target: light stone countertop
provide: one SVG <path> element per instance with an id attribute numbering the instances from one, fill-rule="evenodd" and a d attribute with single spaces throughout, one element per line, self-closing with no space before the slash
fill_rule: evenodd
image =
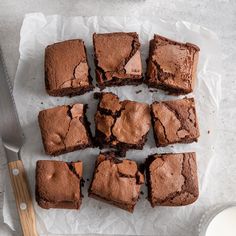
<path id="1" fill-rule="evenodd" d="M 223 71 L 222 82 L 222 100 L 220 110 L 218 127 L 214 127 L 218 130 L 219 136 L 217 142 L 216 155 L 212 164 L 222 164 L 222 170 L 215 170 L 211 167 L 211 176 L 214 180 L 209 188 L 216 193 L 214 201 L 214 204 L 236 201 L 236 184 L 223 186 L 218 184 L 218 182 L 233 182 L 236 177 L 236 127 L 235 123 L 236 113 L 236 0 L 204 0 L 200 1 L 196 0 L 171 0 L 167 1 L 163 0 L 149 0 L 145 1 L 139 0 L 74 0 L 67 1 L 61 0 L 19 0 L 0 0 L 0 43 L 2 47 L 10 78 L 13 82 L 16 70 L 19 56 L 18 50 L 20 37 L 20 30 L 24 14 L 32 12 L 41 12 L 47 15 L 55 14 L 66 15 L 125 15 L 132 16 L 153 14 L 157 17 L 168 21 L 179 20 L 183 20 L 204 26 L 214 31 L 219 36 L 222 50 L 222 67 Z M 1 143 L 0 144 L 0 221 L 2 223 L 2 217 L 1 210 L 2 206 L 4 177 L 2 174 L 5 167 L 5 155 Z M 0 223 L 0 236 L 12 235 L 11 233 L 7 233 L 6 226 Z M 19 231 L 16 235 L 20 235 Z"/>

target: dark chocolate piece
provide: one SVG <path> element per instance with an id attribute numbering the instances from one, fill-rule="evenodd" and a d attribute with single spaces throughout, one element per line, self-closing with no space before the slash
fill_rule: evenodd
<path id="1" fill-rule="evenodd" d="M 90 70 L 88 65 L 85 46 L 83 41 L 79 39 L 75 39 L 57 43 L 47 46 L 45 50 L 45 79 L 46 89 L 49 95 L 56 96 L 69 96 L 80 95 L 92 90 L 93 90 L 92 79 L 89 72 Z"/>
<path id="2" fill-rule="evenodd" d="M 149 57 L 147 61 L 147 66 L 146 79 L 145 81 L 149 87 L 158 88 L 168 91 L 171 94 L 185 94 L 189 93 L 193 91 L 196 78 L 197 65 L 198 61 L 199 53 L 200 49 L 196 45 L 188 43 L 180 43 L 158 35 L 154 35 L 154 40 L 153 38 L 150 42 Z"/>
<path id="3" fill-rule="evenodd" d="M 61 161 L 41 160 L 37 161 L 36 168 L 36 200 L 40 207 L 47 209 L 52 208 L 79 209 L 82 202 L 81 182 L 82 180 L 82 161 L 68 163 Z"/>
<path id="4" fill-rule="evenodd" d="M 135 206 L 138 200 L 141 186 L 144 182 L 144 176 L 139 170 L 137 165 L 135 161 L 129 160 L 122 160 L 116 159 L 114 153 L 111 152 L 107 153 L 100 153 L 97 159 L 93 177 L 89 190 L 89 197 L 104 201 L 111 204 L 128 211 L 133 212 Z"/>
<path id="5" fill-rule="evenodd" d="M 195 107 L 195 103 L 193 98 L 186 98 L 178 100 L 170 101 L 154 102 L 151 106 L 151 110 L 153 126 L 154 134 L 157 147 L 158 146 L 166 146 L 170 144 L 179 143 L 190 143 L 196 141 L 200 135 L 199 132 L 198 124 Z"/>
<path id="6" fill-rule="evenodd" d="M 93 40 L 95 56 L 96 74 L 98 86 L 103 89 L 107 86 L 135 85 L 141 84 L 143 80 L 141 59 L 139 38 L 137 33 L 126 33 L 120 32 L 118 33 L 114 33 L 98 34 L 94 33 Z"/>
<path id="7" fill-rule="evenodd" d="M 92 142 L 89 124 L 87 120 L 85 115 L 86 111 L 86 105 L 81 104 L 77 104 L 60 106 L 45 110 L 39 112 L 38 118 L 43 142 L 45 151 L 49 155 L 58 155 L 69 152 L 79 149 L 84 149 L 88 147 L 92 147 Z"/>
<path id="8" fill-rule="evenodd" d="M 198 184 L 197 170 L 196 157 L 195 153 L 181 153 L 175 154 L 169 153 L 171 154 L 156 154 L 149 156 L 146 160 L 146 174 L 148 190 L 148 199 L 153 207 L 158 206 L 181 206 L 190 204 L 196 201 L 199 195 Z"/>

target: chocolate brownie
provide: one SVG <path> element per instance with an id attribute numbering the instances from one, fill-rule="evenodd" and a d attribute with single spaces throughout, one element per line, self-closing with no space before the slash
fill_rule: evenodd
<path id="1" fill-rule="evenodd" d="M 155 139 L 157 146 L 166 146 L 170 144 L 179 143 L 188 143 L 196 141 L 200 135 L 199 132 L 198 124 L 195 107 L 195 103 L 193 98 L 185 98 L 178 100 L 170 101 L 154 102 L 151 106 L 151 110 L 153 126 Z"/>
<path id="2" fill-rule="evenodd" d="M 79 104 L 78 103 L 73 105 L 67 105 L 59 106 L 49 109 L 41 111 L 39 113 L 38 119 L 45 151 L 49 155 L 58 155 L 69 152 L 79 149 L 84 149 L 88 147 L 92 147 L 92 142 L 89 124 L 85 115 L 87 105 Z"/>
<path id="3" fill-rule="evenodd" d="M 108 86 L 135 85 L 142 83 L 142 66 L 141 59 L 139 38 L 137 33 L 130 33 L 119 32 L 115 33 L 98 34 L 94 33 L 93 40 L 95 56 L 96 74 L 98 86 L 102 89 Z"/>
<path id="4" fill-rule="evenodd" d="M 146 141 L 148 132 L 151 126 L 149 105 L 144 103 L 126 100 L 122 101 L 119 100 L 118 96 L 112 93 L 97 93 L 94 97 L 100 99 L 95 117 L 95 137 L 97 146 L 101 148 L 111 147 L 118 149 L 121 153 L 125 154 L 125 151 L 129 149 L 142 149 Z"/>
<path id="5" fill-rule="evenodd" d="M 69 96 L 80 95 L 85 93 L 93 89 L 92 80 L 89 72 L 90 70 L 88 65 L 85 46 L 83 41 L 79 39 L 75 39 L 57 43 L 47 46 L 45 50 L 45 80 L 46 90 L 49 95 L 56 96 Z"/>
<path id="6" fill-rule="evenodd" d="M 158 35 L 154 35 L 154 40 L 153 38 L 150 42 L 149 57 L 147 61 L 147 66 L 146 79 L 145 81 L 149 87 L 160 88 L 167 91 L 172 94 L 185 94 L 189 93 L 193 91 L 196 78 L 197 65 L 198 61 L 199 53 L 200 49 L 196 45 L 189 43 L 180 43 Z"/>
<path id="7" fill-rule="evenodd" d="M 144 176 L 139 170 L 137 165 L 135 161 L 129 160 L 120 160 L 115 157 L 115 154 L 111 152 L 101 153 L 96 160 L 96 164 L 92 181 L 88 191 L 89 192 L 89 196 L 99 200 L 102 200 L 106 202 L 128 211 L 133 212 L 135 206 L 138 200 L 141 186 L 144 182 Z"/>
<path id="8" fill-rule="evenodd" d="M 196 153 L 182 153 L 174 154 L 170 153 L 168 154 L 156 154 L 149 156 L 146 160 L 146 172 L 148 191 L 148 199 L 153 207 L 158 205 L 165 206 L 179 206 L 191 204 L 197 200 L 199 194 L 198 183 L 196 157 Z"/>
<path id="9" fill-rule="evenodd" d="M 81 190 L 82 178 L 82 161 L 67 163 L 69 162 L 44 160 L 39 160 L 41 161 L 37 161 L 36 168 L 36 201 L 38 202 L 39 206 L 46 209 L 53 208 L 79 209 L 82 202 L 82 194 Z"/>

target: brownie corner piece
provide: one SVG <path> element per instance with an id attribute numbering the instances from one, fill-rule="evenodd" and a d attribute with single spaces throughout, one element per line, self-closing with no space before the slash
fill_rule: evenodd
<path id="1" fill-rule="evenodd" d="M 99 96 L 99 101 L 96 114 L 95 115 L 95 144 L 101 148 L 105 148 L 109 147 L 118 149 L 122 153 L 129 149 L 142 149 L 146 141 L 147 137 L 151 124 L 150 110 L 148 104 L 128 100 L 120 101 L 118 96 L 112 93 L 101 93 Z"/>
<path id="2" fill-rule="evenodd" d="M 177 143 L 190 143 L 198 140 L 199 135 L 200 137 L 198 122 L 196 112 L 195 103 L 193 98 L 186 98 L 182 99 L 169 101 L 155 102 L 151 105 L 151 112 L 153 127 L 154 135 L 157 147 L 164 146 Z"/>
<path id="3" fill-rule="evenodd" d="M 38 117 L 39 124 L 43 143 L 46 154 L 54 156 L 69 152 L 80 149 L 84 149 L 88 147 L 93 147 L 92 138 L 90 129 L 90 125 L 86 117 L 86 111 L 87 105 L 76 103 L 77 104 L 59 106 L 52 108 L 40 111 Z"/>
<path id="4" fill-rule="evenodd" d="M 152 207 L 159 206 L 182 206 L 190 204 L 194 202 L 198 199 L 199 193 L 197 172 L 196 153 L 170 153 L 168 154 L 156 154 L 149 156 L 146 160 L 146 174 L 148 190 L 148 199 L 150 202 Z"/>
<path id="5" fill-rule="evenodd" d="M 96 71 L 96 76 L 98 85 L 102 90 L 107 86 L 137 85 L 142 83 L 143 80 L 142 67 L 139 38 L 137 33 L 133 32 L 128 33 L 122 32 L 117 32 L 113 33 L 98 34 L 94 33 L 93 38 L 94 52 Z"/>
<path id="6" fill-rule="evenodd" d="M 177 42 L 159 35 L 154 35 L 154 38 L 150 41 L 149 56 L 147 62 L 147 69 L 145 83 L 150 87 L 159 88 L 165 90 L 171 94 L 175 95 L 182 94 L 187 94 L 192 92 L 194 88 L 196 77 L 197 67 L 199 55 L 200 48 L 194 44 L 188 43 L 183 43 Z"/>
<path id="7" fill-rule="evenodd" d="M 83 196 L 81 191 L 83 166 L 81 161 L 73 162 L 70 163 L 68 162 L 49 160 L 41 160 L 37 161 L 36 168 L 36 181 L 35 190 L 36 200 L 39 206 L 45 209 L 55 208 L 72 209 L 79 209 L 82 202 L 82 198 Z"/>
<path id="8" fill-rule="evenodd" d="M 92 79 L 90 75 L 90 71 L 87 59 L 86 50 L 84 43 L 81 39 L 72 39 L 74 40 L 69 40 L 52 44 L 47 46 L 45 50 L 45 84 L 47 93 L 52 96 L 70 96 L 81 95 L 89 91 L 93 90 L 94 87 L 92 83 Z"/>
<path id="9" fill-rule="evenodd" d="M 141 186 L 144 182 L 144 174 L 140 171 L 136 162 L 131 160 L 123 160 L 117 159 L 114 153 L 110 152 L 100 153 L 96 161 L 93 177 L 91 184 L 88 191 L 89 197 L 97 199 L 113 205 L 132 213 L 137 202 L 139 198 L 140 190 Z"/>

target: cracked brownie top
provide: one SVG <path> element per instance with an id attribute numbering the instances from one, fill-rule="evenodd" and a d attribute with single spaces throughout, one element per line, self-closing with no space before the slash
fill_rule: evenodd
<path id="1" fill-rule="evenodd" d="M 36 199 L 39 205 L 43 208 L 49 209 L 50 208 L 72 208 L 79 209 L 82 199 L 81 187 L 82 173 L 82 161 L 67 163 L 69 162 L 57 161 L 45 160 L 41 160 L 37 161 L 36 168 Z"/>
<path id="2" fill-rule="evenodd" d="M 69 40 L 53 44 L 48 46 L 45 50 L 45 75 L 46 89 L 49 94 L 53 96 L 58 96 L 82 94 L 87 91 L 92 89 L 93 87 L 91 82 L 91 78 L 89 74 L 89 69 L 87 61 L 85 46 L 83 41 L 79 39 L 74 40 Z"/>
<path id="3" fill-rule="evenodd" d="M 195 84 L 198 59 L 200 49 L 196 45 L 189 43 L 182 43 L 174 41 L 159 35 L 154 35 L 154 39 L 151 40 L 150 43 L 149 55 L 147 67 L 147 78 L 145 81 L 149 87 L 154 87 L 163 89 L 173 94 L 186 94 L 192 92 Z"/>
<path id="4" fill-rule="evenodd" d="M 131 84 L 137 84 L 142 82 L 142 69 L 140 49 L 140 45 L 137 33 L 130 33 L 116 32 L 118 33 L 94 34 L 93 39 L 95 55 L 95 59 L 97 80 L 98 84 L 100 88 L 104 88 L 105 86 L 109 86 Z"/>
<path id="5" fill-rule="evenodd" d="M 199 194 L 198 185 L 197 170 L 196 157 L 195 153 L 180 153 L 176 154 L 160 154 L 162 155 L 155 154 L 148 157 L 146 161 L 146 167 L 148 190 L 148 198 L 150 202 L 153 207 L 157 205 L 172 206 L 178 206 L 185 205 L 193 203 L 197 199 Z"/>
<path id="6" fill-rule="evenodd" d="M 150 112 L 149 105 L 145 103 L 136 102 L 127 100 L 121 101 L 119 99 L 115 94 L 111 93 L 101 93 L 94 96 L 99 97 L 100 101 L 99 102 L 97 111 L 95 115 L 96 134 L 96 141 L 98 146 L 103 147 L 115 147 L 119 149 L 124 151 L 130 148 L 141 149 L 146 141 L 146 137 L 151 125 L 150 116 Z"/>
<path id="7" fill-rule="evenodd" d="M 189 143 L 197 140 L 199 136 L 199 131 L 195 107 L 195 103 L 193 98 L 186 98 L 178 100 L 170 101 L 154 102 L 151 106 L 151 111 L 153 124 L 154 134 L 157 146 L 166 146 L 170 144 L 179 143 Z"/>
<path id="8" fill-rule="evenodd" d="M 111 152 L 101 153 L 100 154 L 97 159 L 95 168 L 94 175 L 91 185 L 89 189 L 89 196 L 102 199 L 121 208 L 132 212 L 137 201 L 139 196 L 141 186 L 144 182 L 144 176 L 139 170 L 137 165 L 135 161 L 129 160 L 120 160 L 115 158 L 115 154 Z"/>
<path id="9" fill-rule="evenodd" d="M 68 105 L 60 106 L 46 110 L 40 111 L 38 118 L 42 136 L 45 152 L 50 155 L 57 155 L 78 149 L 83 149 L 92 145 L 90 132 L 89 125 L 85 116 L 86 105 L 80 104 L 76 104 L 72 105 Z"/>

